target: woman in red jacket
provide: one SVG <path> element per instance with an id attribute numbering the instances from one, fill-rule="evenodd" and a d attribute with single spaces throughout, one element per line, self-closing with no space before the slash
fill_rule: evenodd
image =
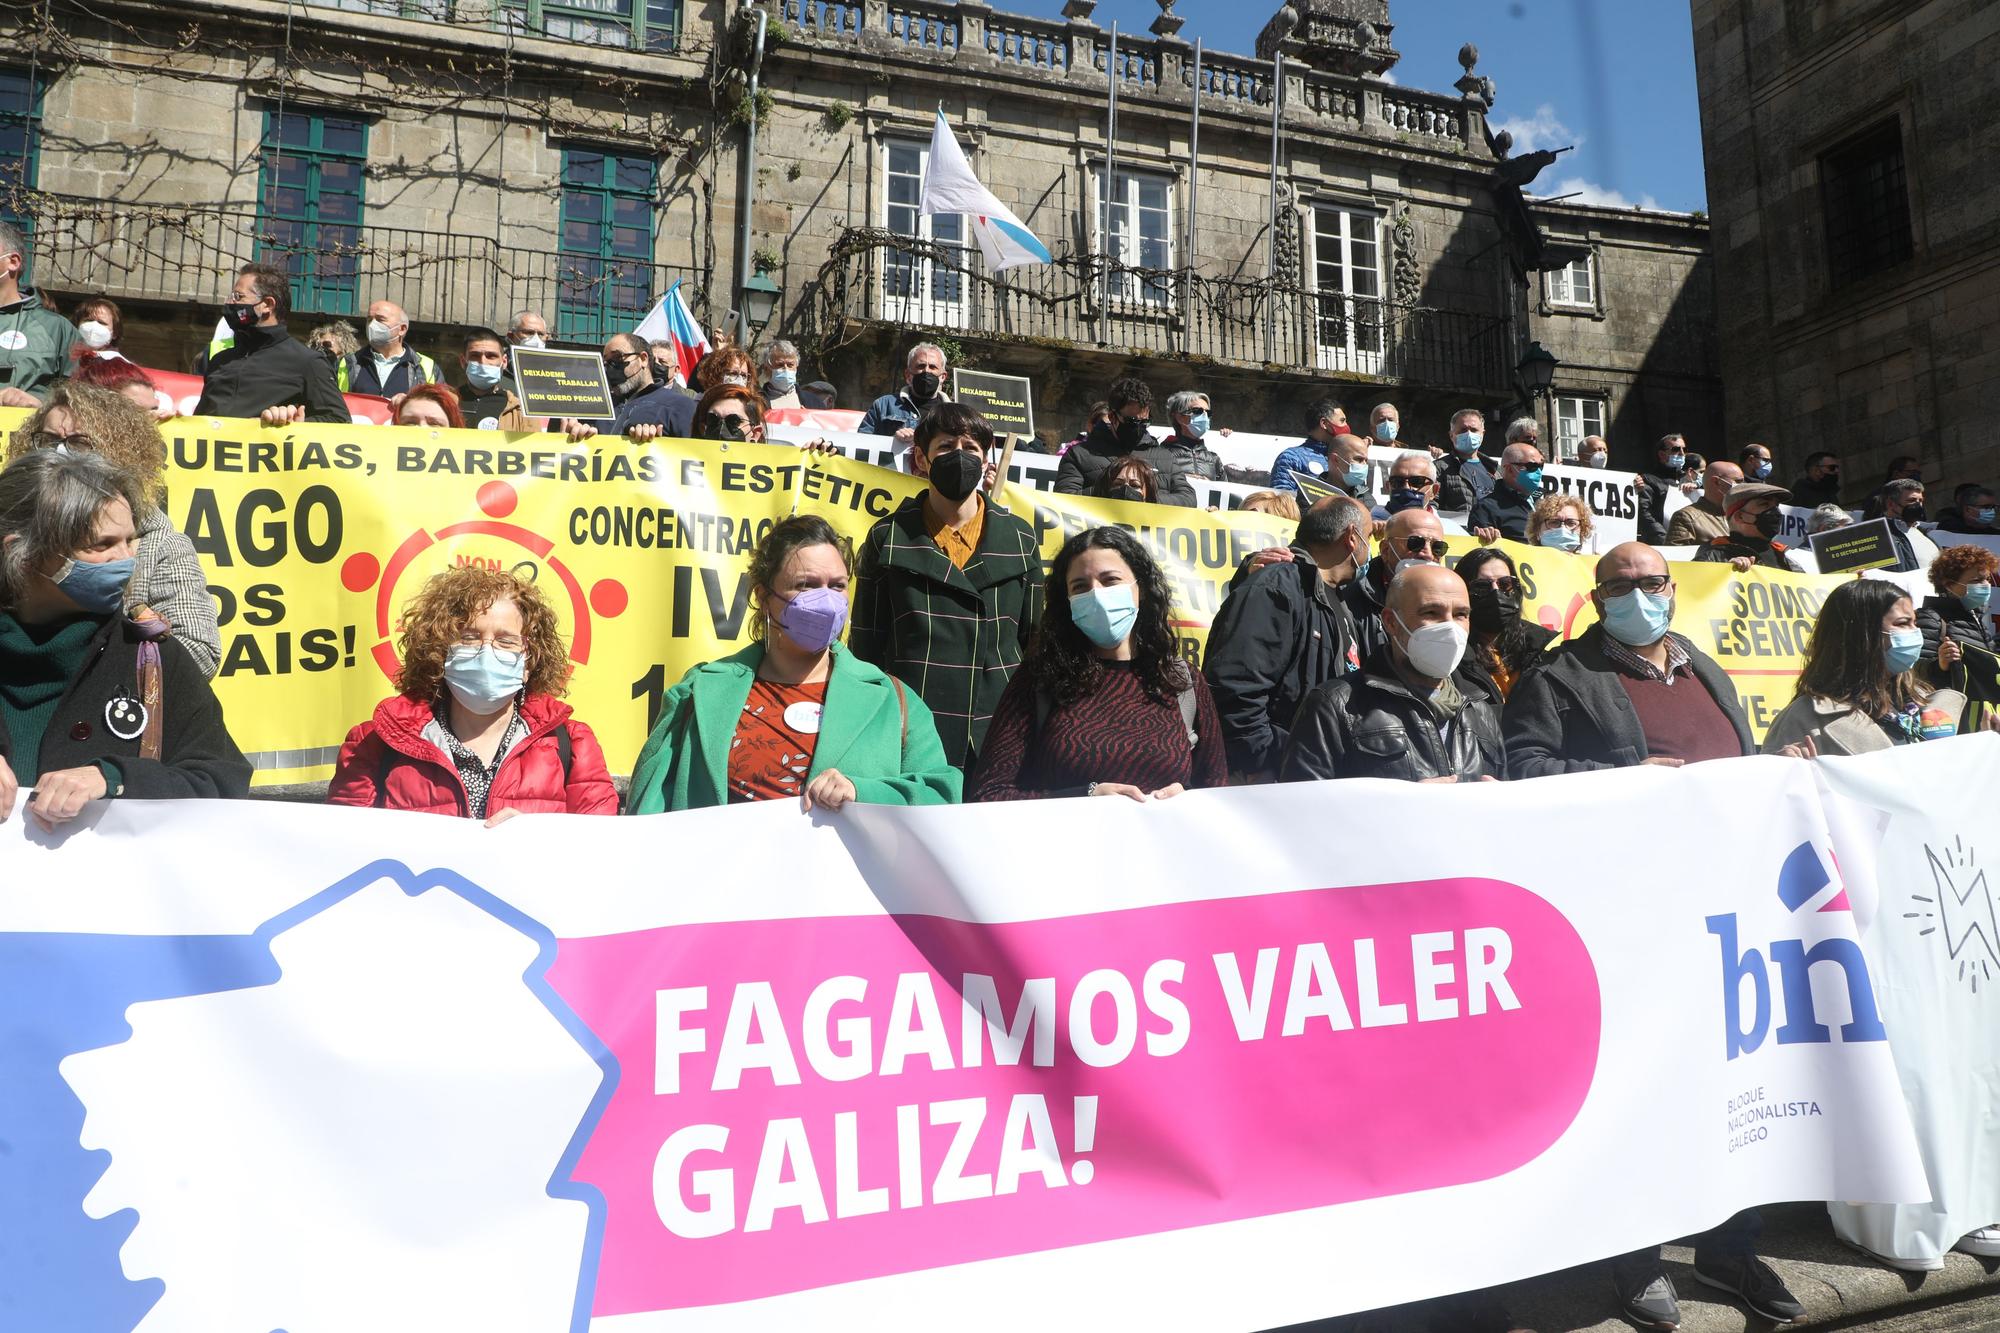
<path id="1" fill-rule="evenodd" d="M 327 798 L 336 804 L 431 812 L 480 819 L 490 828 L 520 813 L 617 814 L 617 796 L 594 733 L 559 698 L 566 688 L 569 660 L 552 611 L 533 584 L 503 572 L 462 565 L 433 577 L 404 610 L 399 626 L 401 660 L 397 694 L 379 704 L 372 719 L 349 732 Z"/>

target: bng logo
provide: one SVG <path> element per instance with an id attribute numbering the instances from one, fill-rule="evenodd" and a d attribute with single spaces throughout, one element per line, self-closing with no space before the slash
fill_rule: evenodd
<path id="1" fill-rule="evenodd" d="M 1903 919 L 1920 922 L 1919 935 L 1927 936 L 1942 932 L 1948 967 L 1954 967 L 1956 980 L 1967 983 L 1976 995 L 1983 981 L 1991 982 L 2000 965 L 2000 916 L 1984 868 L 1976 868 L 1976 855 L 1956 836 L 1950 846 L 1924 847 L 1935 896 L 1911 893 L 1912 910 L 1903 912 Z"/>
<path id="2" fill-rule="evenodd" d="M 1813 997 L 1812 968 L 1827 966 L 1836 968 L 1845 985 L 1848 1017 L 1839 1029 L 1842 1042 L 1886 1041 L 1865 958 L 1854 938 L 1826 938 L 1809 946 L 1801 938 L 1776 940 L 1767 944 L 1768 958 L 1756 948 L 1739 949 L 1737 919 L 1734 913 L 1705 918 L 1708 932 L 1718 937 L 1721 954 L 1727 1060 L 1758 1050 L 1771 1033 L 1774 1000 L 1771 971 L 1776 972 L 1784 1019 L 1774 1034 L 1779 1045 L 1831 1042 L 1831 1028 L 1819 1021 Z M 1795 847 L 1779 872 L 1776 893 L 1788 909 L 1798 915 L 1835 885 L 1810 842 Z M 1852 912 L 1844 886 L 1813 910 L 1815 914 Z M 1748 980 L 1752 1006 L 1746 1023 L 1744 991 Z"/>

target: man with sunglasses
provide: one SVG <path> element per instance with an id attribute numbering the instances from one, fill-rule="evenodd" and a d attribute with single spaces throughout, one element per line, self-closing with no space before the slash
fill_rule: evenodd
<path id="1" fill-rule="evenodd" d="M 1372 520 L 1364 504 L 1341 494 L 1318 499 L 1303 515 L 1286 559 L 1260 568 L 1230 592 L 1214 622 L 1203 664 L 1221 723 L 1231 772 L 1256 780 L 1275 774 L 1298 705 L 1313 689 L 1361 666 L 1353 618 L 1341 595 L 1366 565 Z"/>
<path id="2" fill-rule="evenodd" d="M 624 435 L 635 425 L 657 428 L 642 434 L 679 438 L 689 437 L 696 399 L 655 379 L 648 341 L 629 333 L 615 334 L 604 343 L 603 356 L 616 416 L 585 423 L 606 434 Z"/>
<path id="3" fill-rule="evenodd" d="M 1387 648 L 1389 636 L 1382 622 L 1387 590 L 1398 569 L 1405 563 L 1443 563 L 1448 551 L 1441 522 L 1433 510 L 1408 508 L 1389 519 L 1375 556 L 1360 575 L 1342 587 L 1340 597 L 1354 619 L 1356 645 L 1362 662 Z"/>
<path id="4" fill-rule="evenodd" d="M 1410 508 L 1436 508 L 1438 493 L 1437 466 L 1427 451 L 1411 450 L 1403 453 L 1392 463 L 1385 484 L 1386 504 L 1375 509 L 1374 517 L 1383 520 Z"/>
<path id="5" fill-rule="evenodd" d="M 1815 451 L 1806 457 L 1803 474 L 1791 484 L 1790 488 L 1796 505 L 1816 507 L 1826 504 L 1840 504 L 1841 462 L 1834 454 L 1824 451 Z"/>
<path id="6" fill-rule="evenodd" d="M 1490 542 L 1503 538 L 1525 542 L 1528 523 L 1542 494 L 1543 458 L 1537 445 L 1530 442 L 1509 443 L 1503 452 L 1500 479 L 1492 491 L 1475 502 L 1468 515 L 1467 525 L 1481 541 Z"/>

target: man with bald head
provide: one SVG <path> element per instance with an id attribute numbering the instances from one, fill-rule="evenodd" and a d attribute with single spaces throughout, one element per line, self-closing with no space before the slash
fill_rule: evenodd
<path id="1" fill-rule="evenodd" d="M 1229 594 L 1212 626 L 1204 666 L 1219 716 L 1232 773 L 1262 779 L 1275 773 L 1293 718 L 1307 692 L 1360 666 L 1352 615 L 1339 595 L 1367 563 L 1372 520 L 1364 504 L 1337 494 L 1316 501 L 1302 517 L 1287 559 L 1268 564 L 1245 577 Z"/>
<path id="2" fill-rule="evenodd" d="M 1445 783 L 1498 779 L 1504 772 L 1499 695 L 1482 676 L 1461 670 L 1470 632 L 1469 592 L 1458 575 L 1436 564 L 1404 561 L 1391 579 L 1385 601 L 1386 646 L 1364 662 L 1361 671 L 1329 682 L 1310 692 L 1295 718 L 1280 769 L 1282 781 L 1366 777 Z"/>
<path id="3" fill-rule="evenodd" d="M 436 363 L 405 345 L 410 326 L 406 312 L 392 301 L 378 300 L 370 305 L 366 336 L 369 349 L 351 354 L 342 360 L 337 375 L 341 391 L 391 398 L 406 394 L 410 389 L 439 380 Z"/>
<path id="4" fill-rule="evenodd" d="M 1340 595 L 1353 618 L 1360 660 L 1365 661 L 1387 645 L 1388 636 L 1383 626 L 1383 607 L 1392 577 L 1405 562 L 1442 563 L 1447 553 L 1443 527 L 1435 512 L 1427 509 L 1405 509 L 1389 519 L 1374 556 L 1361 575 L 1344 585 Z"/>
<path id="5" fill-rule="evenodd" d="M 1741 466 L 1725 460 L 1710 462 L 1704 472 L 1702 493 L 1698 498 L 1675 513 L 1668 522 L 1666 544 L 1670 546 L 1699 546 L 1728 535 L 1730 526 L 1725 510 L 1731 488 L 1745 479 Z"/>
<path id="6" fill-rule="evenodd" d="M 1491 542 L 1502 538 L 1524 542 L 1529 520 L 1542 494 L 1543 458 L 1537 444 L 1522 441 L 1508 444 L 1503 452 L 1500 478 L 1494 489 L 1473 504 L 1466 524 L 1482 541 Z"/>

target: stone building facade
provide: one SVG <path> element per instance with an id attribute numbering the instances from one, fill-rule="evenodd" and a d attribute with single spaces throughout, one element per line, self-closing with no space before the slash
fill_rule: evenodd
<path id="1" fill-rule="evenodd" d="M 2000 106 L 1991 94 L 2000 62 L 2000 7 L 1987 0 L 1836 0 L 1818 4 L 1693 0 L 1695 44 L 1720 302 L 1719 327 L 1730 432 L 1771 443 L 1788 478 L 1814 449 L 1841 454 L 1853 500 L 1880 481 L 1893 457 L 1909 453 L 1922 459 L 1934 509 L 1948 503 L 1950 485 L 2000 478 L 2000 440 L 1989 426 L 2000 391 L 2000 176 L 1987 156 L 2000 129 Z"/>
<path id="2" fill-rule="evenodd" d="M 35 280 L 60 299 L 102 289 L 128 304 L 132 355 L 178 368 L 205 342 L 230 270 L 254 256 L 292 267 L 296 329 L 391 298 L 410 311 L 424 349 L 450 354 L 457 330 L 537 308 L 563 341 L 589 343 L 630 326 L 675 279 L 712 323 L 733 306 L 746 205 L 747 262 L 782 290 L 768 335 L 790 336 L 852 405 L 900 380 L 900 350 L 922 332 L 947 342 L 966 364 L 1032 375 L 1044 436 L 1065 435 L 1113 377 L 1137 372 L 1161 394 L 1199 383 L 1227 425 L 1289 432 L 1307 399 L 1330 392 L 1360 411 L 1384 397 L 1403 406 L 1408 438 L 1441 439 L 1451 410 L 1472 404 L 1506 416 L 1527 399 L 1514 367 L 1535 338 L 1564 363 L 1544 410 L 1554 425 L 1603 418 L 1622 461 L 1637 462 L 1660 429 L 1702 433 L 1715 399 L 1706 228 L 1697 219 L 1524 201 L 1536 169 L 1486 127 L 1492 92 L 1469 48 L 1453 91 L 1408 90 L 1378 78 L 1397 61 L 1387 0 L 1310 0 L 1272 20 L 1254 58 L 1195 50 L 1168 6 L 1147 34 L 1114 33 L 1091 19 L 1094 0 L 1070 0 L 1062 20 L 1000 14 L 979 0 L 776 0 L 759 62 L 754 12 L 731 0 L 48 0 L 0 16 L 1 135 L 0 207 L 34 226 Z M 988 274 L 956 219 L 922 217 L 915 206 L 939 106 L 982 181 L 1050 246 L 1055 263 Z M 1594 309 L 1546 299 L 1551 266 L 1574 269 L 1583 252 Z M 1280 89 L 1277 188 L 1271 174 L 1274 89 Z M 1115 81 L 1116 140 L 1106 131 Z"/>

